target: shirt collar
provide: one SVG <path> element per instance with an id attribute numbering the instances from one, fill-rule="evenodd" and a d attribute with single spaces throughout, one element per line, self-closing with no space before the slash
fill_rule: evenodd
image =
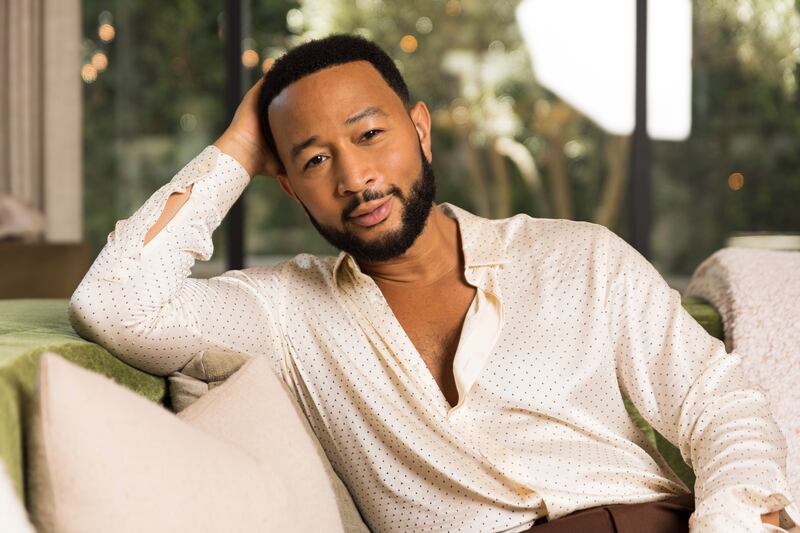
<path id="1" fill-rule="evenodd" d="M 481 217 L 450 203 L 436 204 L 441 211 L 458 222 L 465 263 L 465 269 L 502 264 L 508 263 L 502 236 L 499 229 L 494 221 Z M 343 276 L 349 273 L 351 277 L 363 275 L 356 261 L 349 253 L 341 251 L 338 256 L 333 267 L 333 279 L 338 286 Z"/>

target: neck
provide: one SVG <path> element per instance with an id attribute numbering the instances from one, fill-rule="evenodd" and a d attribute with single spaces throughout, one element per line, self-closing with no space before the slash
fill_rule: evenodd
<path id="1" fill-rule="evenodd" d="M 446 215 L 434 203 L 424 228 L 412 246 L 402 255 L 387 261 L 371 263 L 359 260 L 358 264 L 362 271 L 377 281 L 390 283 L 424 285 L 436 281 L 463 263 L 457 221 Z"/>

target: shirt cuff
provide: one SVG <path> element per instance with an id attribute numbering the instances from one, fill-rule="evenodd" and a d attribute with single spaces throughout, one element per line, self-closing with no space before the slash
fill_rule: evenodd
<path id="1" fill-rule="evenodd" d="M 189 201 L 197 205 L 202 205 L 202 221 L 194 221 L 202 224 L 205 232 L 210 234 L 221 222 L 223 218 L 250 182 L 251 177 L 238 161 L 212 144 L 208 146 L 187 164 L 167 183 L 157 191 L 129 218 L 117 221 L 114 231 L 109 236 L 110 252 L 114 255 L 113 266 L 104 276 L 107 280 L 118 282 L 130 282 L 131 273 L 140 267 L 140 263 L 144 255 L 148 255 L 163 247 L 163 242 L 156 243 L 145 254 L 144 235 L 159 219 L 171 194 L 185 192 L 189 185 L 193 185 Z M 165 240 L 165 235 L 159 241 Z"/>
<path id="2" fill-rule="evenodd" d="M 729 487 L 697 502 L 695 511 L 690 518 L 689 524 L 691 533 L 715 533 L 721 531 L 733 533 L 761 533 L 765 531 L 788 533 L 800 533 L 797 509 L 791 501 L 787 491 L 767 492 L 761 487 L 745 486 Z M 779 527 L 761 522 L 761 515 L 773 512 L 779 509 Z"/>
<path id="3" fill-rule="evenodd" d="M 780 510 L 779 517 L 779 523 L 782 531 L 786 531 L 790 533 L 800 533 L 800 512 L 795 503 L 791 503 L 784 508 Z"/>
<path id="4" fill-rule="evenodd" d="M 171 183 L 185 190 L 190 184 L 194 184 L 191 194 L 201 196 L 215 207 L 216 218 L 213 222 L 214 227 L 218 226 L 222 219 L 241 195 L 252 179 L 241 163 L 212 144 L 208 146 L 172 179 Z"/>

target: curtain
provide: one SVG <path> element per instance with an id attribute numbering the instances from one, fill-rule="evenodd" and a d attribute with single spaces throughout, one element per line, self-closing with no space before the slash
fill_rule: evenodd
<path id="1" fill-rule="evenodd" d="M 0 194 L 8 194 L 43 213 L 46 220 L 45 240 L 51 242 L 75 242 L 82 240 L 81 93 L 81 33 L 79 0 L 0 0 Z"/>

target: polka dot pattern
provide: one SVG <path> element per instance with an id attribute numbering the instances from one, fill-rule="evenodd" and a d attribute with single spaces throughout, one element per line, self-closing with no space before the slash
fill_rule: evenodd
<path id="1" fill-rule="evenodd" d="M 486 220 L 447 202 L 436 206 L 460 225 L 467 281 L 477 287 L 481 303 L 464 322 L 481 340 L 459 346 L 457 369 L 466 384 L 455 408 L 450 406 L 374 282 L 346 252 L 332 258 L 301 254 L 279 265 L 232 270 L 207 280 L 189 278 L 195 259 L 208 260 L 213 252 L 211 235 L 250 180 L 241 165 L 212 145 L 205 149 L 129 218 L 120 221 L 70 301 L 71 322 L 81 336 L 99 343 L 133 366 L 162 376 L 180 370 L 192 357 L 213 348 L 266 357 L 291 389 L 336 470 L 346 484 L 371 530 L 383 532 L 523 532 L 540 515 L 555 519 L 580 509 L 604 504 L 654 501 L 689 492 L 630 420 L 621 397 L 624 390 L 654 427 L 676 444 L 698 475 L 694 532 L 762 530 L 759 514 L 783 508 L 791 501 L 783 473 L 786 446 L 760 394 L 743 386 L 738 356 L 704 331 L 680 306 L 680 297 L 642 256 L 608 229 L 592 223 L 518 215 L 504 220 Z M 143 236 L 159 217 L 170 194 L 196 182 L 189 199 L 155 239 L 142 246 Z"/>

